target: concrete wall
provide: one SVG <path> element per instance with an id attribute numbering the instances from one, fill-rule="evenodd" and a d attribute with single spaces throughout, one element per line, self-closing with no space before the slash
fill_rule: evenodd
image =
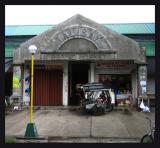
<path id="1" fill-rule="evenodd" d="M 95 82 L 95 63 L 90 63 L 90 82 Z"/>
<path id="2" fill-rule="evenodd" d="M 68 62 L 65 62 L 63 65 L 64 69 L 63 67 L 63 93 L 62 91 L 63 95 L 63 99 L 62 104 L 65 106 L 69 105 L 68 104 Z"/>
<path id="3" fill-rule="evenodd" d="M 133 71 L 132 76 L 132 91 L 133 103 L 135 104 L 136 103 L 137 95 L 137 90 L 138 80 L 137 75 L 137 71 L 135 71 L 137 70 Z"/>

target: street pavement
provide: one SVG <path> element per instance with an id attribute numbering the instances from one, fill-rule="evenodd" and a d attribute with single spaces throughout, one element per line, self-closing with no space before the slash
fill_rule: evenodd
<path id="1" fill-rule="evenodd" d="M 106 143 L 127 142 L 127 140 L 131 142 L 138 142 L 143 135 L 149 132 L 150 127 L 149 126 L 149 121 L 145 118 L 150 115 L 153 120 L 154 118 L 154 110 L 150 113 L 145 114 L 145 113 L 137 111 L 133 109 L 128 113 L 126 113 L 120 110 L 115 110 L 104 115 L 98 116 L 93 116 L 85 114 L 78 110 L 74 109 L 61 109 L 55 108 L 57 109 L 47 109 L 35 110 L 33 113 L 33 121 L 36 125 L 37 130 L 39 135 L 42 136 L 47 137 L 47 142 L 77 142 L 77 141 L 82 142 L 92 142 Z M 5 136 L 24 136 L 27 124 L 29 121 L 29 110 L 25 110 L 8 114 L 5 118 Z"/>

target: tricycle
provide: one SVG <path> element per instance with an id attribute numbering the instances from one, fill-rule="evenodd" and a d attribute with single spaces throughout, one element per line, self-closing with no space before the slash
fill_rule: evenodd
<path id="1" fill-rule="evenodd" d="M 80 108 L 82 108 L 84 112 L 89 113 L 95 115 L 101 115 L 105 113 L 105 112 L 109 112 L 112 111 L 115 104 L 115 95 L 112 89 L 106 89 L 102 83 L 88 83 L 80 86 L 81 90 Z"/>

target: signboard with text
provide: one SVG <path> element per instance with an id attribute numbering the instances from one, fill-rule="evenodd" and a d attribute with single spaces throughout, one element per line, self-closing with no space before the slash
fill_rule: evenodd
<path id="1" fill-rule="evenodd" d="M 133 64 L 132 61 L 106 61 L 108 62 L 105 61 L 103 62 L 96 62 L 96 68 L 104 68 L 111 69 L 115 68 L 120 69 L 126 69 L 131 68 L 132 64 Z"/>

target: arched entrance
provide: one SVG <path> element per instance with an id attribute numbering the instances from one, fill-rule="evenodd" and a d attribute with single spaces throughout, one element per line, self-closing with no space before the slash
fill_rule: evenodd
<path id="1" fill-rule="evenodd" d="M 90 62 L 91 62 L 89 58 L 91 57 L 88 57 L 88 60 L 82 61 L 84 60 L 79 60 L 78 57 L 81 53 L 86 53 L 91 51 L 93 52 L 95 51 L 96 53 L 97 48 L 94 43 L 89 40 L 88 40 L 84 38 L 76 38 L 76 37 L 66 41 L 59 49 L 60 52 L 66 53 L 66 56 L 72 53 L 75 53 L 77 57 L 77 60 L 69 60 L 68 63 L 68 105 L 79 105 L 79 99 L 77 95 L 77 88 L 76 90 L 77 84 L 84 84 L 89 82 L 89 78 Z"/>

